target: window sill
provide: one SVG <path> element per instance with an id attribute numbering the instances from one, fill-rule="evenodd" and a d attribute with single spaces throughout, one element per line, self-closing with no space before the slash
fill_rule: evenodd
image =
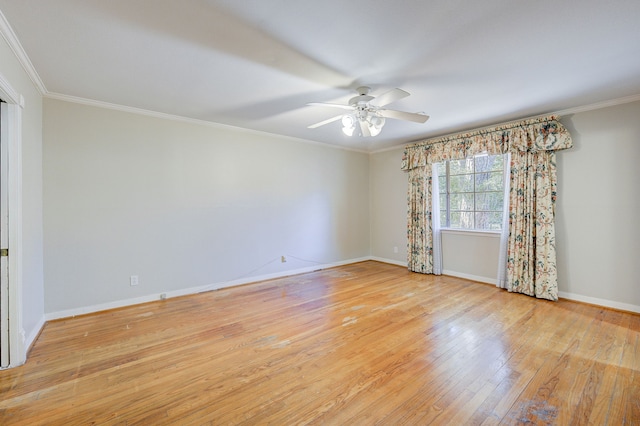
<path id="1" fill-rule="evenodd" d="M 475 230 L 459 229 L 445 228 L 441 228 L 442 233 L 472 236 L 478 236 L 496 238 L 500 238 L 501 234 L 501 231 L 485 230 Z"/>

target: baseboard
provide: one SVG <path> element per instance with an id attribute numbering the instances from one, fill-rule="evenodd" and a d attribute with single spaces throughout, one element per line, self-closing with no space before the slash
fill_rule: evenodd
<path id="1" fill-rule="evenodd" d="M 484 277 L 475 275 L 467 274 L 449 270 L 443 270 L 441 274 L 460 278 L 490 284 L 497 285 L 497 279 L 495 278 Z"/>
<path id="2" fill-rule="evenodd" d="M 448 270 L 443 270 L 441 274 L 465 279 L 469 280 L 496 285 L 497 285 L 497 279 L 462 273 L 454 271 Z M 400 266 L 407 267 L 407 262 L 405 262 L 389 259 L 372 256 L 370 259 L 371 260 L 387 263 Z"/>
<path id="3" fill-rule="evenodd" d="M 365 261 L 373 259 L 370 257 L 364 257 L 324 264 L 320 264 L 307 267 L 294 269 L 270 274 L 255 276 L 229 281 L 215 283 L 207 285 L 151 294 L 135 298 L 121 300 L 100 304 L 49 313 L 45 314 L 45 320 L 48 321 L 88 314 L 113 309 L 145 303 L 161 300 L 161 294 L 167 299 L 177 297 L 210 291 L 262 281 L 306 273 Z"/>
<path id="4" fill-rule="evenodd" d="M 383 258 L 372 256 L 373 257 L 369 257 L 369 260 L 377 261 L 379 262 L 391 264 L 406 267 L 408 265 L 406 261 L 400 261 L 384 258 Z"/>
<path id="5" fill-rule="evenodd" d="M 373 256 L 365 257 L 295 269 L 281 272 L 210 284 L 204 286 L 187 288 L 163 293 L 167 298 L 171 298 L 193 294 L 273 279 L 306 273 L 365 261 L 370 260 L 406 267 L 408 263 L 400 261 Z M 47 321 L 77 316 L 144 303 L 160 300 L 160 294 L 151 294 L 145 296 L 67 310 L 48 313 L 40 320 L 37 327 L 33 329 L 25 339 L 25 348 L 30 348 L 33 344 Z M 559 292 L 560 298 L 636 313 L 640 313 L 640 306 L 564 292 Z M 443 270 L 443 274 L 451 276 L 494 285 L 498 284 L 496 279 L 447 270 Z"/>
<path id="6" fill-rule="evenodd" d="M 45 315 L 46 321 L 50 321 L 59 319 L 75 317 L 76 316 L 89 314 L 102 311 L 140 304 L 160 300 L 160 296 L 157 294 L 151 294 L 139 297 L 120 300 L 111 302 L 71 309 L 47 313 Z M 180 290 L 179 293 L 189 294 L 198 292 L 196 288 L 190 288 L 188 289 Z M 174 294 L 175 292 L 166 292 L 166 298 L 175 297 L 184 294 Z"/>
<path id="7" fill-rule="evenodd" d="M 636 313 L 640 313 L 640 306 L 598 298 L 597 298 L 571 293 L 559 291 L 559 297 L 565 299 L 609 308 Z"/>
<path id="8" fill-rule="evenodd" d="M 36 326 L 31 331 L 28 336 L 25 337 L 24 343 L 25 353 L 28 355 L 33 345 L 42 331 L 46 323 L 46 319 L 44 315 L 40 317 L 40 318 Z"/>
<path id="9" fill-rule="evenodd" d="M 21 366 L 25 363 L 32 347 L 42 331 L 46 322 L 44 314 L 38 321 L 35 327 L 30 332 L 28 336 L 23 328 L 20 329 L 18 339 L 19 339 L 17 353 L 12 353 L 9 366 L 5 368 L 0 368 L 0 370 L 9 369 Z"/>
<path id="10" fill-rule="evenodd" d="M 560 298 L 580 302 L 586 303 L 598 306 L 636 313 L 640 313 L 640 306 L 619 302 L 571 293 L 563 292 L 560 291 L 558 294 Z M 497 279 L 484 277 L 461 273 L 455 271 L 443 270 L 443 274 L 456 277 L 489 284 L 497 285 Z"/>
<path id="11" fill-rule="evenodd" d="M 281 272 L 251 277 L 218 283 L 217 283 L 202 287 L 198 292 L 202 292 L 216 290 L 223 288 L 230 287 L 279 278 L 307 273 L 330 268 L 371 260 L 371 257 L 364 257 L 326 264 L 309 266 L 310 267 L 299 268 Z M 169 293 L 167 293 L 167 297 L 169 297 Z"/>

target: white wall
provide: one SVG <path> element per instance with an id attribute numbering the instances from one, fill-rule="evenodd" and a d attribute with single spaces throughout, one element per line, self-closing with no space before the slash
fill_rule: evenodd
<path id="1" fill-rule="evenodd" d="M 640 101 L 562 117 L 561 121 L 570 131 L 574 140 L 574 148 L 557 153 L 558 169 L 558 198 L 556 214 L 557 252 L 560 296 L 592 303 L 640 312 L 640 287 L 637 283 L 640 275 L 640 222 L 636 217 L 640 209 Z M 407 176 L 399 169 L 403 148 L 393 150 L 373 154 L 371 161 L 371 178 L 372 256 L 398 262 L 406 262 L 406 206 L 400 209 L 396 203 L 406 203 Z M 490 282 L 496 278 L 489 269 L 489 264 L 497 272 L 497 259 L 498 239 L 492 236 L 483 237 L 473 234 L 466 236 L 455 233 L 443 234 L 443 267 L 449 273 Z M 389 247 L 396 245 L 405 247 L 404 251 L 396 254 L 389 251 Z"/>
<path id="2" fill-rule="evenodd" d="M 0 72 L 16 92 L 23 96 L 25 102 L 22 111 L 22 188 L 22 250 L 23 254 L 22 273 L 22 327 L 25 333 L 27 346 L 36 337 L 44 320 L 43 264 L 42 183 L 42 98 L 4 39 L 0 36 Z"/>
<path id="3" fill-rule="evenodd" d="M 401 264 L 407 265 L 407 174 L 400 170 L 400 162 L 404 148 L 398 148 L 371 155 L 370 162 L 371 220 L 371 252 L 374 257 Z M 396 247 L 398 252 L 393 252 Z"/>
<path id="4" fill-rule="evenodd" d="M 282 273 L 290 270 L 351 260 L 369 256 L 369 155 L 285 138 L 225 127 L 175 121 L 50 99 L 44 99 L 45 310 L 49 317 L 93 307 L 86 310 L 131 302 L 140 298 L 210 285 L 216 287 L 238 279 Z M 131 275 L 138 275 L 140 284 L 133 288 L 128 280 Z M 280 255 L 288 255 L 287 263 L 280 263 Z"/>
<path id="5" fill-rule="evenodd" d="M 640 308 L 640 222 L 637 217 L 640 210 L 640 102 L 626 104 L 577 114 L 563 118 L 562 122 L 571 132 L 574 142 L 574 149 L 557 154 L 558 172 L 558 199 L 556 212 L 559 288 L 567 297 L 578 297 L 583 301 L 598 303 L 601 299 L 619 302 L 616 306 L 625 309 Z"/>
<path id="6" fill-rule="evenodd" d="M 497 284 L 500 239 L 500 234 L 496 233 L 466 232 L 446 230 L 442 232 L 443 274 L 456 276 L 487 283 Z"/>

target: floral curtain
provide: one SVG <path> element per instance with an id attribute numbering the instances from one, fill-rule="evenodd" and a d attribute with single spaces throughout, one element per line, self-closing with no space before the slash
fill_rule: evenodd
<path id="1" fill-rule="evenodd" d="M 520 151 L 512 154 L 509 202 L 509 232 L 507 250 L 507 290 L 556 301 L 558 297 L 556 261 L 554 214 L 556 194 L 556 176 L 555 155 L 553 151 Z"/>
<path id="2" fill-rule="evenodd" d="M 429 173 L 424 173 L 424 168 L 416 168 L 409 170 L 408 211 L 408 250 L 409 268 L 411 271 L 429 274 L 433 274 L 433 244 L 432 227 L 425 224 L 432 224 L 432 213 L 431 209 L 432 201 L 432 176 L 430 172 L 431 168 L 429 166 Z"/>
<path id="3" fill-rule="evenodd" d="M 558 121 L 558 116 L 542 117 L 446 137 L 433 139 L 407 146 L 402 159 L 402 169 L 409 172 L 408 214 L 408 268 L 414 272 L 433 273 L 433 224 L 431 220 L 431 165 L 438 162 L 466 158 L 480 153 L 497 154 L 510 153 L 509 231 L 507 253 L 507 290 L 557 301 L 557 285 L 554 218 L 556 187 L 555 151 L 569 148 L 573 145 L 569 132 Z"/>

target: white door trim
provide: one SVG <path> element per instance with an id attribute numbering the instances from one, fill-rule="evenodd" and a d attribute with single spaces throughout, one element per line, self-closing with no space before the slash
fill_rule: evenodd
<path id="1" fill-rule="evenodd" d="M 8 175 L 7 179 L 8 187 L 8 240 L 9 255 L 8 262 L 9 286 L 8 290 L 9 302 L 9 366 L 13 367 L 23 364 L 26 360 L 25 334 L 22 323 L 22 225 L 22 110 L 24 106 L 24 97 L 16 92 L 6 79 L 0 73 L 0 98 L 7 103 L 7 116 L 3 126 L 6 131 L 8 158 Z"/>

